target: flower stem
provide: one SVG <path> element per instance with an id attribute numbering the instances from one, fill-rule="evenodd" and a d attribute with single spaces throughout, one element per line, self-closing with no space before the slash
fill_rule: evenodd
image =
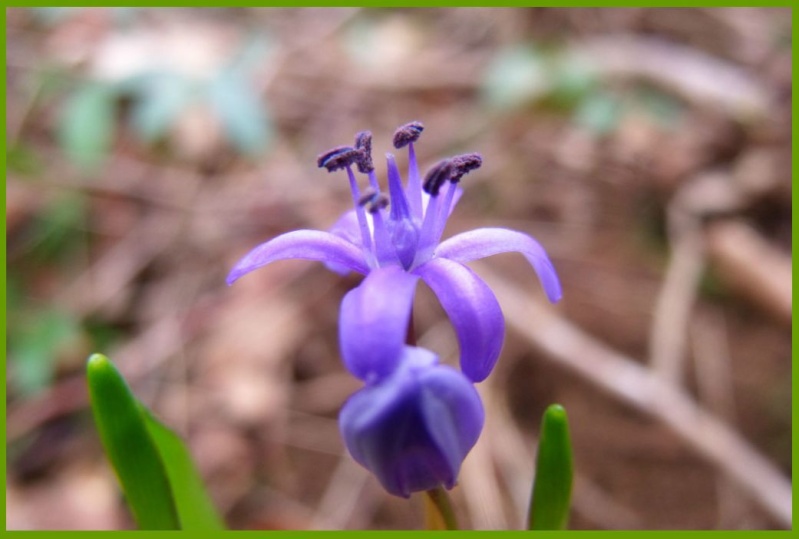
<path id="1" fill-rule="evenodd" d="M 429 530 L 459 530 L 449 496 L 443 487 L 439 486 L 426 491 L 425 501 L 426 527 Z"/>

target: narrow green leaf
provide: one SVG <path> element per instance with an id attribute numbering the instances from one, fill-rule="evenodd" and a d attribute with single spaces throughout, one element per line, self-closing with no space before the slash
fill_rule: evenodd
<path id="1" fill-rule="evenodd" d="M 157 420 L 147 409 L 142 406 L 142 410 L 147 428 L 161 455 L 171 486 L 182 530 L 209 530 L 216 531 L 224 529 L 223 521 L 219 516 L 185 445 L 181 439 L 170 429 Z"/>
<path id="2" fill-rule="evenodd" d="M 105 156 L 110 148 L 114 127 L 114 108 L 116 95 L 112 87 L 95 83 L 88 83 L 77 91 L 65 105 L 61 119 L 60 130 L 60 143 L 64 150 L 75 163 L 86 168 L 91 168 L 97 166 Z"/>
<path id="3" fill-rule="evenodd" d="M 565 529 L 568 521 L 573 475 L 572 451 L 569 433 L 568 421 L 565 409 L 561 405 L 553 404 L 544 413 L 536 463 L 536 469 L 527 529 L 534 530 L 554 530 Z"/>
<path id="4" fill-rule="evenodd" d="M 92 408 L 99 433 L 107 455 L 117 474 L 137 524 L 143 529 L 179 529 L 179 522 L 166 471 L 156 446 L 151 438 L 139 404 L 133 396 L 124 379 L 110 361 L 104 355 L 94 354 L 89 359 L 87 365 L 87 376 Z"/>

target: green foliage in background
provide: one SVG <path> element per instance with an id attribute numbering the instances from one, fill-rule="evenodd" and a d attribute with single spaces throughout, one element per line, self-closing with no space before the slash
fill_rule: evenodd
<path id="1" fill-rule="evenodd" d="M 86 79 L 77 83 L 62 105 L 58 132 L 60 145 L 73 162 L 87 171 L 95 169 L 101 164 L 111 149 L 121 120 L 121 103 L 130 103 L 129 123 L 134 135 L 147 145 L 162 141 L 181 116 L 191 106 L 198 105 L 208 107 L 220 122 L 224 135 L 234 149 L 245 156 L 254 157 L 267 150 L 273 137 L 273 128 L 268 109 L 253 81 L 254 69 L 264 60 L 268 50 L 265 39 L 250 39 L 238 54 L 209 79 L 196 79 L 182 73 L 162 69 L 142 72 L 115 82 L 103 82 Z"/>
<path id="2" fill-rule="evenodd" d="M 610 87 L 593 66 L 590 60 L 564 47 L 542 45 L 535 43 L 525 43 L 502 49 L 493 58 L 483 75 L 482 86 L 482 98 L 489 108 L 503 113 L 530 106 L 551 110 L 570 116 L 574 124 L 596 135 L 605 135 L 616 130 L 627 114 L 641 113 L 662 129 L 675 129 L 682 115 L 682 106 L 677 99 L 655 88 L 640 85 L 627 90 Z"/>

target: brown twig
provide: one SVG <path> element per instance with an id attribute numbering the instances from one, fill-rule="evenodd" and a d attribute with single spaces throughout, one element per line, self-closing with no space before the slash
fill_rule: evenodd
<path id="1" fill-rule="evenodd" d="M 634 360 L 610 348 L 542 305 L 523 290 L 480 268 L 480 272 L 490 283 L 501 303 L 508 323 L 530 343 L 548 358 L 568 368 L 605 391 L 641 411 L 651 415 L 667 425 L 688 444 L 731 477 L 759 503 L 761 507 L 786 527 L 792 527 L 792 489 L 789 481 L 746 441 L 716 417 L 699 406 L 687 393 L 669 384 Z"/>

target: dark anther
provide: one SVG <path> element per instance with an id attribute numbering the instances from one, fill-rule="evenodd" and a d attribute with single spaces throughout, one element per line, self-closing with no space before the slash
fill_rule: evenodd
<path id="1" fill-rule="evenodd" d="M 355 140 L 355 147 L 360 153 L 357 163 L 359 172 L 366 174 L 374 170 L 374 167 L 371 154 L 371 149 L 372 135 L 370 131 L 362 131 L 357 134 Z"/>
<path id="2" fill-rule="evenodd" d="M 358 201 L 358 206 L 364 206 L 374 199 L 378 194 L 377 192 L 372 189 L 369 189 L 363 193 L 360 197 Z"/>
<path id="3" fill-rule="evenodd" d="M 350 146 L 339 146 L 317 156 L 317 163 L 320 168 L 324 167 L 330 172 L 344 168 L 358 162 L 361 152 Z"/>
<path id="4" fill-rule="evenodd" d="M 420 136 L 424 128 L 423 124 L 417 121 L 413 121 L 398 128 L 394 133 L 393 144 L 398 150 L 412 142 L 415 142 Z"/>
<path id="5" fill-rule="evenodd" d="M 466 174 L 472 170 L 479 168 L 482 163 L 482 157 L 476 153 L 469 153 L 456 156 L 451 159 L 452 167 L 452 175 L 449 181 L 457 182 Z"/>
<path id="6" fill-rule="evenodd" d="M 375 213 L 380 210 L 388 206 L 389 200 L 387 196 L 381 193 L 370 190 L 361 196 L 358 202 L 360 206 L 366 207 L 367 211 L 371 213 Z"/>
<path id="7" fill-rule="evenodd" d="M 451 159 L 444 159 L 432 167 L 427 173 L 423 182 L 423 189 L 432 196 L 437 196 L 442 185 L 451 178 L 453 171 L 453 164 Z"/>

